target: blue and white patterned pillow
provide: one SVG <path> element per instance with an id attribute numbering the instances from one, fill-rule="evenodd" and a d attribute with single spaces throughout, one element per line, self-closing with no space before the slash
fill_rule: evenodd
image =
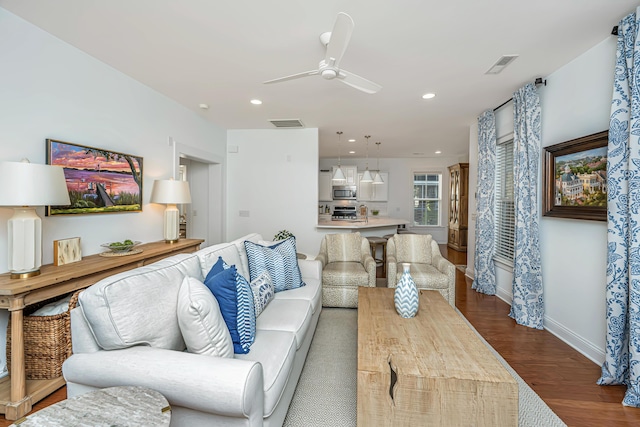
<path id="1" fill-rule="evenodd" d="M 244 241 L 245 249 L 247 254 L 250 276 L 250 280 L 255 280 L 263 271 L 267 270 L 271 276 L 274 286 L 276 292 L 298 288 L 306 285 L 302 280 L 297 258 L 295 240 L 294 236 L 289 238 L 272 246 L 264 246 L 248 241 Z"/>
<path id="2" fill-rule="evenodd" d="M 253 292 L 254 305 L 256 318 L 259 316 L 264 309 L 275 296 L 275 289 L 271 277 L 266 269 L 263 273 L 250 283 L 251 288 Z"/>
<path id="3" fill-rule="evenodd" d="M 234 353 L 241 354 L 247 354 L 255 339 L 256 327 L 256 316 L 251 287 L 245 278 L 237 272 L 236 267 L 233 265 L 214 275 L 208 274 L 204 284 L 211 290 L 219 305 L 222 315 L 229 330 L 234 345 Z"/>

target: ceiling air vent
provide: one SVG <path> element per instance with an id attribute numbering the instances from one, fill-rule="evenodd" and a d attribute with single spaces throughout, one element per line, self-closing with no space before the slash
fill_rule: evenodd
<path id="1" fill-rule="evenodd" d="M 520 55 L 504 55 L 498 59 L 498 61 L 484 74 L 498 74 L 503 71 L 506 67 L 516 59 Z"/>
<path id="2" fill-rule="evenodd" d="M 271 123 L 277 128 L 304 128 L 304 124 L 298 119 L 280 119 L 278 120 L 270 120 Z"/>

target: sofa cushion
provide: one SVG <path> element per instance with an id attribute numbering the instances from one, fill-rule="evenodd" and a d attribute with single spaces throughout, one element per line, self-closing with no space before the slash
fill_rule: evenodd
<path id="1" fill-rule="evenodd" d="M 252 288 L 256 319 L 261 314 L 264 309 L 274 297 L 275 291 L 271 278 L 268 271 L 264 271 L 259 277 L 250 282 L 251 290 Z"/>
<path id="2" fill-rule="evenodd" d="M 196 252 L 201 264 L 202 276 L 205 278 L 213 266 L 221 256 L 229 265 L 235 265 L 239 272 L 243 275 L 243 268 L 238 268 L 239 265 L 242 265 L 242 260 L 235 244 L 231 243 L 222 243 L 207 247 Z"/>
<path id="3" fill-rule="evenodd" d="M 198 257 L 192 254 L 178 254 L 152 264 L 117 274 L 101 280 L 88 288 L 79 295 L 79 303 L 82 308 L 82 312 L 99 346 L 107 350 L 119 349 L 137 345 L 148 345 L 153 347 L 183 351 L 185 346 L 177 319 L 177 307 L 178 291 L 185 276 L 202 277 Z"/>
<path id="4" fill-rule="evenodd" d="M 306 286 L 299 288 L 276 293 L 274 299 L 280 299 L 284 300 L 291 299 L 297 299 L 306 301 L 310 303 L 312 312 L 313 314 L 322 304 L 322 284 L 321 280 L 313 278 L 305 278 Z"/>
<path id="5" fill-rule="evenodd" d="M 253 299 L 253 295 L 249 284 L 243 276 L 238 273 L 235 266 L 232 266 L 227 269 L 223 269 L 219 274 L 208 276 L 205 280 L 205 284 L 211 291 L 217 300 L 223 317 L 230 333 L 234 348 L 234 352 L 242 354 L 249 352 L 251 345 L 255 338 L 255 329 L 256 323 Z"/>
<path id="6" fill-rule="evenodd" d="M 355 233 L 331 234 L 325 236 L 327 252 L 328 263 L 339 262 L 361 262 L 362 258 L 362 236 L 357 232 Z"/>
<path id="7" fill-rule="evenodd" d="M 274 299 L 263 312 L 256 322 L 256 327 L 258 331 L 271 330 L 286 331 L 294 333 L 296 340 L 296 350 L 300 347 L 307 333 L 310 326 L 313 314 L 310 303 L 304 300 L 288 299 Z"/>
<path id="8" fill-rule="evenodd" d="M 261 330 L 257 332 L 256 339 L 249 354 L 240 355 L 236 355 L 235 358 L 259 362 L 262 366 L 263 372 L 264 404 L 264 418 L 268 417 L 272 414 L 280 400 L 291 374 L 296 355 L 296 338 L 291 332 L 267 330 Z"/>
<path id="9" fill-rule="evenodd" d="M 177 312 L 178 322 L 186 345 L 189 352 L 199 354 L 222 357 L 233 357 L 234 351 L 232 340 L 216 299 L 208 288 L 200 280 L 186 276 L 179 290 Z"/>
<path id="10" fill-rule="evenodd" d="M 264 246 L 248 241 L 244 242 L 248 260 L 251 280 L 255 280 L 264 270 L 268 271 L 273 281 L 275 292 L 279 292 L 290 289 L 294 289 L 305 285 L 302 279 L 298 265 L 295 241 L 295 237 L 291 237 L 272 246 Z"/>

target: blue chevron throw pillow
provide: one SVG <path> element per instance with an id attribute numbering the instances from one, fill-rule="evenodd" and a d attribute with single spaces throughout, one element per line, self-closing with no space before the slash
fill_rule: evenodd
<path id="1" fill-rule="evenodd" d="M 302 280 L 297 258 L 296 250 L 295 237 L 290 237 L 271 246 L 264 246 L 248 241 L 244 241 L 245 249 L 247 254 L 250 276 L 251 281 L 256 280 L 266 269 L 271 277 L 276 292 L 298 288 L 306 285 Z"/>
<path id="2" fill-rule="evenodd" d="M 236 271 L 236 267 L 233 265 L 214 275 L 208 274 L 204 284 L 211 290 L 219 305 L 222 315 L 229 330 L 234 345 L 234 354 L 247 354 L 255 339 L 256 327 L 256 318 L 252 291 L 250 285 L 244 277 Z"/>

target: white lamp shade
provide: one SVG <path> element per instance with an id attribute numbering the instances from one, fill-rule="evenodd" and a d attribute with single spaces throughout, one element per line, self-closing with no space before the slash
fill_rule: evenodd
<path id="1" fill-rule="evenodd" d="M 334 181 L 345 181 L 346 179 L 346 178 L 341 168 L 339 166 L 336 170 L 332 179 Z"/>
<path id="2" fill-rule="evenodd" d="M 384 184 L 384 181 L 379 172 L 378 170 L 375 175 L 374 177 L 373 184 Z"/>
<path id="3" fill-rule="evenodd" d="M 50 205 L 63 206 L 70 205 L 70 201 L 63 168 L 59 166 L 36 164 L 25 161 L 21 162 L 0 162 L 0 206 L 41 206 Z"/>
<path id="4" fill-rule="evenodd" d="M 361 182 L 372 182 L 373 180 L 373 179 L 369 170 L 367 169 L 366 169 L 360 181 Z"/>
<path id="5" fill-rule="evenodd" d="M 150 200 L 152 203 L 171 204 L 182 204 L 191 203 L 191 199 L 189 185 L 187 181 L 165 180 L 155 180 L 154 182 Z"/>

